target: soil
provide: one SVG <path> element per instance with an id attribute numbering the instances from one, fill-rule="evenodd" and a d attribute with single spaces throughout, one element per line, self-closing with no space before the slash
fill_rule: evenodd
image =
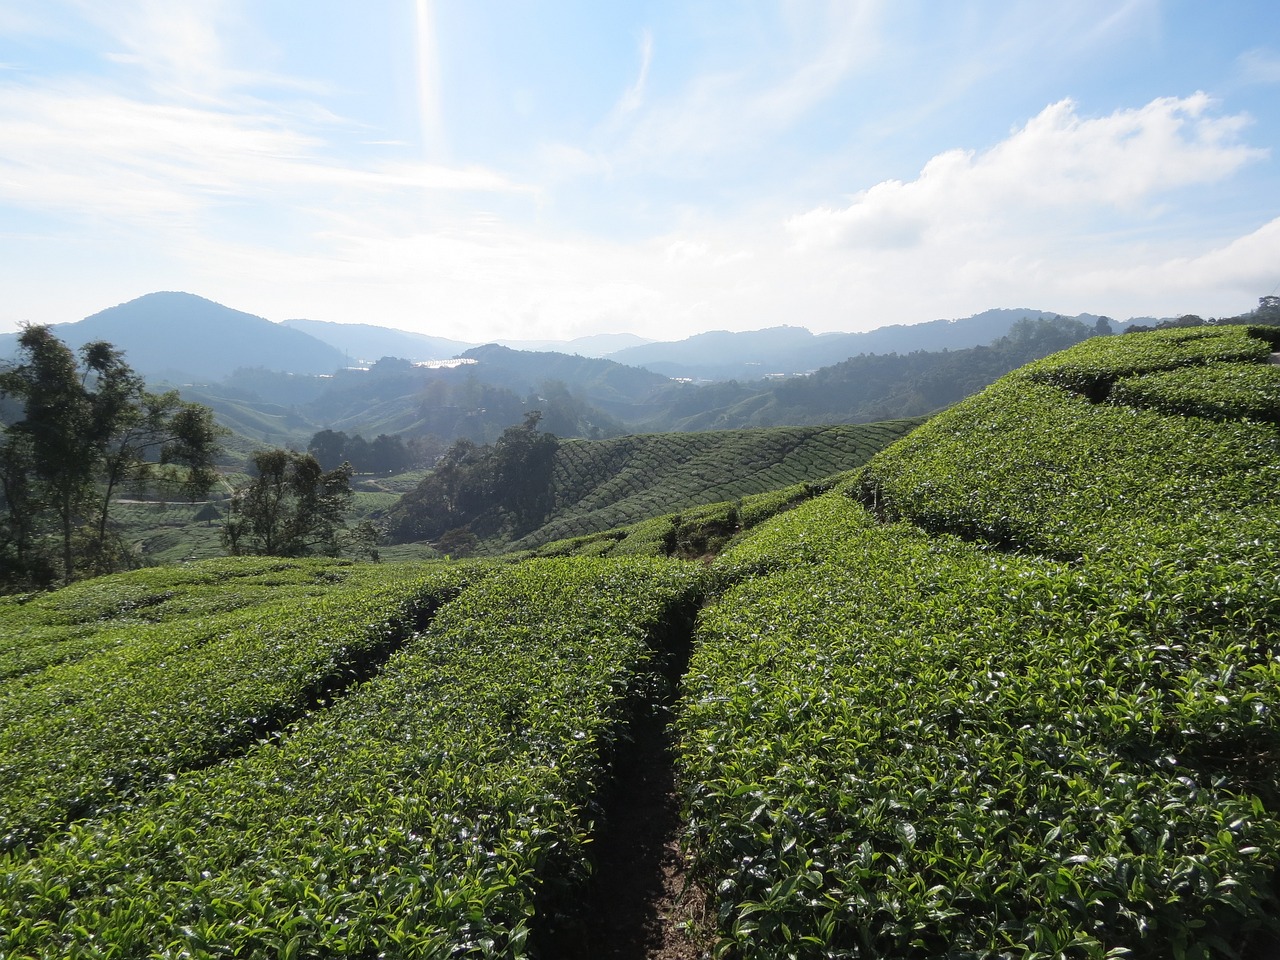
<path id="1" fill-rule="evenodd" d="M 605 821 L 596 838 L 593 858 L 595 866 L 574 931 L 560 930 L 554 950 L 557 960 L 699 960 L 709 954 L 704 894 L 689 877 L 679 844 L 682 822 L 674 779 L 671 744 L 668 729 L 669 711 L 658 708 L 633 722 L 633 741 L 615 756 L 615 782 L 605 805 Z"/>

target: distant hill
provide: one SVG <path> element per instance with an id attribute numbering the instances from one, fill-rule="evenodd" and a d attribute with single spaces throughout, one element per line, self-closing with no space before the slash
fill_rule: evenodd
<path id="1" fill-rule="evenodd" d="M 988 344 L 964 349 L 857 355 L 806 374 L 774 381 L 720 382 L 704 384 L 673 384 L 655 400 L 660 412 L 639 423 L 642 430 L 689 431 L 810 424 L 871 422 L 932 413 L 978 391 L 1019 366 L 1091 337 L 1094 328 L 1076 319 L 1053 317 L 1041 319 L 1020 318 L 1000 337 Z"/>
<path id="2" fill-rule="evenodd" d="M 1050 319 L 1058 314 L 1032 309 L 993 309 L 967 318 L 882 327 L 868 332 L 815 334 L 803 327 L 784 326 L 746 332 L 713 331 L 674 342 L 656 342 L 611 353 L 608 359 L 660 372 L 672 377 L 702 380 L 759 379 L 766 376 L 805 373 L 862 354 L 880 354 L 963 349 L 986 344 L 1006 334 L 1019 319 Z M 1073 318 L 1091 327 L 1099 316 L 1083 313 Z M 1116 333 L 1128 322 L 1110 321 Z"/>
<path id="3" fill-rule="evenodd" d="M 929 414 L 974 393 L 1012 369 L 1090 336 L 1092 328 L 1075 319 L 1022 319 L 991 345 L 966 349 L 855 356 L 807 375 L 771 380 L 677 383 L 659 373 L 606 360 L 548 352 L 518 351 L 492 344 L 466 351 L 464 366 L 429 370 L 400 359 L 382 359 L 367 370 L 348 369 L 328 378 L 244 370 L 218 384 L 184 391 L 188 398 L 209 404 L 234 427 L 263 442 L 303 444 L 312 433 L 326 428 L 371 438 L 381 433 L 434 438 L 442 444 L 461 437 L 488 444 L 535 408 L 543 414 L 541 429 L 563 438 L 601 439 L 631 433 L 697 432 L 746 428 L 874 422 Z"/>
<path id="4" fill-rule="evenodd" d="M 532 351 L 550 351 L 595 358 L 604 358 L 615 352 L 652 343 L 653 340 L 628 333 L 604 334 L 581 337 L 566 341 L 552 340 L 500 340 L 496 342 L 500 345 L 519 350 Z"/>
<path id="5" fill-rule="evenodd" d="M 639 403 L 669 383 L 669 378 L 658 373 L 610 360 L 552 352 L 520 351 L 493 344 L 469 350 L 462 356 L 476 361 L 489 381 L 502 383 L 518 391 L 530 391 L 549 381 L 562 381 L 586 399 L 610 412 Z"/>
<path id="6" fill-rule="evenodd" d="M 385 357 L 401 358 L 416 362 L 451 358 L 479 344 L 459 341 L 362 323 L 343 323 L 303 319 L 291 319 L 283 322 L 284 326 L 301 331 L 342 351 L 352 365 L 367 365 Z"/>
<path id="7" fill-rule="evenodd" d="M 73 349 L 96 340 L 106 340 L 124 351 L 128 364 L 149 379 L 220 379 L 238 368 L 256 366 L 295 373 L 330 373 L 344 364 L 343 353 L 307 334 L 191 294 L 178 292 L 156 292 L 107 309 L 76 322 L 53 325 L 53 332 Z M 13 355 L 16 335 L 9 335 L 7 343 L 0 342 L 0 355 Z"/>

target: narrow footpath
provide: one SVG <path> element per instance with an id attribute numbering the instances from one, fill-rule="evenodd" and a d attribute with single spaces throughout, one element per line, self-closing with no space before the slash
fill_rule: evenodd
<path id="1" fill-rule="evenodd" d="M 706 927 L 705 902 L 700 890 L 687 876 L 679 845 L 682 824 L 675 785 L 668 710 L 659 706 L 634 721 L 634 741 L 616 761 L 616 782 L 607 806 L 608 823 L 595 843 L 596 870 L 584 907 L 584 935 L 580 953 L 570 959 L 605 958 L 612 960 L 700 960 L 708 946 L 698 934 Z"/>

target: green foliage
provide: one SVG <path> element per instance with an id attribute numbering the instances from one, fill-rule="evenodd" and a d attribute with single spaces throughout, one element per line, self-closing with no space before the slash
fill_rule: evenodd
<path id="1" fill-rule="evenodd" d="M 1240 388 L 1235 359 L 1267 350 L 1237 327 L 1212 330 L 1175 330 L 1090 341 L 1059 356 L 1031 366 L 938 417 L 872 461 L 863 482 L 863 499 L 883 516 L 907 518 L 929 530 L 1066 557 L 1102 552 L 1238 552 L 1251 556 L 1259 550 L 1248 545 L 1263 536 L 1280 511 L 1269 464 L 1280 462 L 1280 440 L 1271 424 L 1240 418 L 1221 422 L 1163 415 L 1156 408 L 1184 404 L 1189 382 L 1203 396 Z M 1082 383 L 1100 378 L 1138 384 L 1144 390 L 1143 409 L 1117 403 L 1092 403 L 1074 392 Z M 1245 417 L 1267 403 L 1265 391 L 1240 411 Z M 1149 381 L 1150 374 L 1185 368 L 1198 371 Z M 1249 384 L 1272 379 L 1266 376 L 1245 378 Z"/>
<path id="2" fill-rule="evenodd" d="M 906 434 L 922 421 L 911 420 L 872 424 L 632 436 L 597 442 L 573 441 L 563 443 L 554 463 L 552 508 L 544 524 L 512 545 L 517 549 L 535 549 L 551 542 L 585 536 L 669 516 L 677 510 L 684 514 L 708 504 L 735 502 L 759 495 L 789 499 L 793 494 L 777 494 L 781 489 L 797 490 L 863 464 L 875 453 Z"/>
<path id="3" fill-rule="evenodd" d="M 6 661 L 12 678 L 0 684 L 0 821 L 5 828 L 0 847 L 29 844 L 77 819 L 126 802 L 168 775 L 214 763 L 279 730 L 329 695 L 376 667 L 433 610 L 471 576 L 464 567 L 393 568 L 317 565 L 288 568 L 263 567 L 256 560 L 246 567 L 214 565 L 211 572 L 239 573 L 240 599 L 220 600 L 202 583 L 193 589 L 179 577 L 137 578 L 103 588 L 109 599 L 88 591 L 11 611 L 8 620 L 29 625 L 8 646 Z M 306 589 L 272 590 L 250 606 L 256 585 L 300 581 Z"/>
<path id="4" fill-rule="evenodd" d="M 1225 564 L 1215 580 L 1204 570 L 1095 563 L 1083 569 L 1030 557 L 1011 557 L 907 527 L 882 527 L 835 493 L 765 525 L 757 535 L 782 550 L 799 524 L 824 534 L 805 562 L 782 563 L 727 592 L 703 618 L 685 690 L 681 752 L 692 832 L 705 880 L 717 891 L 723 947 L 742 957 L 1104 956 L 1120 946 L 1141 957 L 1229 955 L 1268 918 L 1279 834 L 1274 775 L 1256 762 L 1280 748 L 1275 636 L 1246 613 L 1209 605 L 1223 593 L 1258 600 L 1259 584 Z M 805 510 L 835 527 L 800 523 Z"/>
<path id="5" fill-rule="evenodd" d="M 1176 328 L 1129 336 L 1120 348 L 1103 338 L 1088 341 L 1064 353 L 1029 364 L 1014 375 L 1015 380 L 1029 379 L 1050 384 L 1082 395 L 1095 402 L 1104 400 L 1117 379 L 1135 374 L 1197 366 L 1210 362 L 1264 362 L 1272 351 L 1269 344 L 1250 335 L 1246 328 L 1236 326 L 1208 328 Z"/>
<path id="6" fill-rule="evenodd" d="M 281 449 L 256 452 L 252 460 L 255 475 L 249 484 L 236 491 L 230 503 L 229 515 L 222 529 L 223 542 L 231 554 L 244 553 L 295 557 L 313 554 L 336 556 L 343 550 L 340 539 L 353 498 L 350 482 L 351 469 L 349 464 L 324 473 L 314 456 Z"/>
<path id="7" fill-rule="evenodd" d="M 1093 340 L 1023 370 L 942 414 L 872 459 L 857 481 L 763 523 L 718 558 L 713 569 L 730 588 L 702 618 L 680 721 L 691 838 L 706 883 L 717 892 L 721 955 L 745 958 L 999 956 L 1038 957 L 1236 957 L 1254 936 L 1279 933 L 1272 879 L 1280 862 L 1279 673 L 1280 563 L 1272 548 L 1280 513 L 1280 444 L 1270 417 L 1274 376 L 1260 361 L 1270 348 L 1242 328 L 1218 327 Z"/>
<path id="8" fill-rule="evenodd" d="M 343 432 L 326 429 L 314 434 L 308 444 L 308 450 L 326 470 L 336 469 L 346 462 L 350 463 L 354 473 L 390 475 L 402 472 L 409 467 L 412 458 L 401 437 L 381 433 L 370 442 L 358 434 L 350 436 Z"/>
<path id="9" fill-rule="evenodd" d="M 1229 421 L 1244 419 L 1280 423 L 1280 365 L 1210 363 L 1204 366 L 1141 374 L 1119 379 L 1109 395 L 1112 402 L 1128 406 L 1153 409 L 1163 413 Z"/>
<path id="10" fill-rule="evenodd" d="M 0 433 L 0 583 L 48 583 L 58 568 L 62 582 L 70 582 L 82 566 L 101 574 L 119 566 L 125 552 L 119 549 L 109 525 L 112 496 L 125 483 L 142 490 L 151 483 L 178 479 L 172 484 L 191 497 L 205 494 L 217 479 L 212 467 L 221 433 L 208 409 L 181 401 L 176 393 L 151 394 L 113 346 L 101 341 L 83 346 L 80 360 L 45 326 L 26 326 L 19 337 L 20 362 L 0 375 L 0 395 L 16 399 L 22 415 Z M 180 465 L 181 471 L 157 473 L 156 466 Z"/>
<path id="11" fill-rule="evenodd" d="M 521 425 L 509 427 L 492 447 L 479 448 L 466 439 L 456 442 L 414 491 L 407 493 L 387 518 L 388 537 L 394 542 L 417 540 L 440 540 L 452 532 L 451 539 L 519 535 L 541 522 L 547 511 L 551 494 L 552 471 L 559 443 L 555 436 L 537 432 L 540 412 L 529 412 Z"/>
<path id="12" fill-rule="evenodd" d="M 526 958 L 536 930 L 576 901 L 602 792 L 633 708 L 654 697 L 667 658 L 705 595 L 676 720 L 690 854 L 712 896 L 718 958 L 1237 959 L 1280 935 L 1275 880 L 1280 864 L 1280 568 L 1276 368 L 1262 363 L 1273 344 L 1259 329 L 1218 326 L 1095 339 L 1009 376 L 874 455 L 849 456 L 842 432 L 766 431 L 755 437 L 707 436 L 693 457 L 672 437 L 561 445 L 552 462 L 556 494 L 594 504 L 591 524 L 550 511 L 580 534 L 536 549 L 565 556 L 475 569 L 445 564 L 411 568 L 240 558 L 173 572 L 144 571 L 44 595 L 0 598 L 0 769 L 9 852 L 0 859 L 0 954 L 19 956 L 361 956 Z M 662 468 L 703 477 L 697 494 L 665 479 Z M 408 633 L 440 601 L 447 601 L 421 636 Z M 485 550 L 466 525 L 452 542 Z M 755 476 L 792 479 L 747 493 Z M 718 554 L 709 564 L 655 558 Z M 598 530 L 612 504 L 622 523 Z"/>
<path id="13" fill-rule="evenodd" d="M 699 591 L 697 571 L 681 563 L 636 561 L 539 561 L 502 571 L 471 587 L 438 614 L 428 632 L 394 657 L 384 672 L 331 707 L 301 720 L 279 743 L 264 744 L 225 764 L 183 774 L 160 786 L 135 807 L 75 826 L 66 837 L 0 863 L 0 950 L 7 955 L 144 957 L 243 956 L 529 957 L 530 926 L 543 914 L 557 910 L 586 871 L 593 804 L 632 701 L 648 689 L 660 656 L 653 645 L 670 623 L 687 617 Z"/>

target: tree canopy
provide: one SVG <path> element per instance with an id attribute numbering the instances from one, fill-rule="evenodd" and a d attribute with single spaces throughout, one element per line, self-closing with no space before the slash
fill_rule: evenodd
<path id="1" fill-rule="evenodd" d="M 388 535 L 392 542 L 434 540 L 449 543 L 467 539 L 467 533 L 481 538 L 501 533 L 516 535 L 537 525 L 550 509 L 552 471 L 559 442 L 554 435 L 537 431 L 542 413 L 531 410 L 520 425 L 508 427 L 493 446 L 479 446 L 466 438 L 456 441 L 414 491 L 406 494 L 387 519 Z"/>
<path id="2" fill-rule="evenodd" d="M 93 574 L 108 572 L 124 563 L 123 552 L 109 524 L 112 499 L 126 483 L 139 490 L 159 485 L 194 498 L 206 495 L 218 478 L 213 467 L 222 431 L 208 408 L 181 400 L 176 392 L 151 394 L 117 348 L 104 341 L 88 343 L 76 354 L 43 325 L 27 325 L 19 335 L 19 360 L 0 372 L 0 395 L 12 401 L 14 412 L 0 434 L 0 577 L 12 584 L 46 584 L 56 579 L 69 583 L 85 565 Z"/>
<path id="3" fill-rule="evenodd" d="M 341 551 L 340 535 L 346 525 L 346 516 L 353 500 L 353 493 L 350 487 L 351 465 L 346 463 L 334 470 L 324 471 L 314 456 L 283 449 L 257 451 L 251 458 L 252 480 L 233 495 L 228 516 L 221 531 L 224 544 L 232 554 L 257 554 L 296 557 L 314 554 L 337 556 Z"/>

